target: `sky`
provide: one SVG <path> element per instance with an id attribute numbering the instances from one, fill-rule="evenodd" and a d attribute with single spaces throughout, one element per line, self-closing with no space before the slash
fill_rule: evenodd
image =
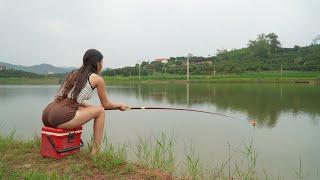
<path id="1" fill-rule="evenodd" d="M 92 48 L 98 49 L 104 56 L 104 66 L 114 68 L 126 66 L 131 66 L 140 61 L 165 57 L 186 56 L 189 52 L 196 56 L 203 56 L 214 55 L 217 49 L 228 49 L 246 47 L 249 40 L 255 39 L 258 34 L 274 32 L 278 35 L 283 47 L 304 46 L 309 45 L 316 36 L 320 34 L 320 0 L 157 0 L 90 0 L 85 1 L 79 0 L 0 0 L 0 61 L 27 66 L 44 63 L 52 64 L 58 66 L 70 66 L 79 67 L 82 63 L 82 57 L 86 50 Z"/>

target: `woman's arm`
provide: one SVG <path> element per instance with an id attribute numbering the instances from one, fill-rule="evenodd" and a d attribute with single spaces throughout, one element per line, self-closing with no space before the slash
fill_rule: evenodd
<path id="1" fill-rule="evenodd" d="M 90 81 L 92 77 L 92 81 L 93 86 L 97 88 L 97 92 L 102 106 L 106 109 L 115 109 L 126 110 L 126 109 L 128 106 L 124 104 L 112 103 L 108 98 L 105 91 L 105 83 L 104 79 L 100 76 L 95 74 L 92 74 L 90 77 Z"/>

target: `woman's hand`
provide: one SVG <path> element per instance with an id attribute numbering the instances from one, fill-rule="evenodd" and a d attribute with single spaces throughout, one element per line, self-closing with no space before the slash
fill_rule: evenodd
<path id="1" fill-rule="evenodd" d="M 120 104 L 119 109 L 122 111 L 124 111 L 128 108 L 130 107 L 125 104 Z"/>

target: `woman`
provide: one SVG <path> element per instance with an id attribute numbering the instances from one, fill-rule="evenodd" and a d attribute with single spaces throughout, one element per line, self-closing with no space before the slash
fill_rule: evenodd
<path id="1" fill-rule="evenodd" d="M 119 108 L 120 110 L 125 111 L 127 107 L 125 104 L 115 104 L 109 101 L 105 92 L 105 83 L 103 78 L 99 75 L 103 68 L 103 55 L 98 51 L 94 49 L 88 49 L 83 57 L 83 64 L 79 69 L 75 70 L 68 74 L 63 84 L 60 88 L 57 95 L 56 95 L 51 103 L 50 102 L 43 111 L 42 120 L 45 126 L 66 129 L 71 129 L 79 127 L 94 118 L 93 130 L 94 132 L 94 140 L 91 154 L 96 154 L 99 149 L 102 140 L 105 120 L 105 113 L 104 109 L 115 109 Z M 95 88 L 97 88 L 97 92 L 102 106 L 95 106 L 85 103 L 84 100 L 90 99 Z"/>

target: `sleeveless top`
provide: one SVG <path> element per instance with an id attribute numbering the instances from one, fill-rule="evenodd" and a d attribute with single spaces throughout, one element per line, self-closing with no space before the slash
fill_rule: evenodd
<path id="1" fill-rule="evenodd" d="M 88 76 L 87 81 L 85 85 L 80 92 L 77 98 L 77 102 L 80 104 L 85 100 L 89 100 L 92 96 L 93 92 L 95 88 L 96 87 L 92 87 L 91 82 L 90 84 L 89 78 L 92 73 L 91 72 Z M 72 95 L 71 95 L 75 87 L 75 85 L 70 91 L 67 96 L 67 97 L 71 99 L 72 97 Z M 58 93 L 57 96 L 62 96 L 62 91 L 63 87 Z"/>

